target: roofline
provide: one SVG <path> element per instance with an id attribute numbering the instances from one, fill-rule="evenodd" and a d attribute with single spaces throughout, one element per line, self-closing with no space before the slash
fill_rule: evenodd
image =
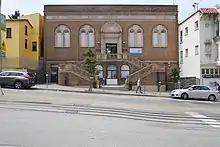
<path id="1" fill-rule="evenodd" d="M 62 5 L 56 4 L 49 5 L 51 4 L 47 5 L 43 5 L 46 6 L 173 6 L 177 7 L 179 5 L 167 4 L 163 4 L 165 5 L 159 4 L 158 5 L 152 4 L 134 4 L 130 3 L 132 4 L 82 4 L 70 5 L 66 4 Z"/>
<path id="2" fill-rule="evenodd" d="M 6 19 L 6 23 L 8 21 L 12 21 L 16 22 L 17 20 L 17 22 L 21 21 L 25 21 L 29 23 L 29 24 L 33 29 L 33 27 L 29 20 L 27 19 Z"/>
<path id="3" fill-rule="evenodd" d="M 187 21 L 188 20 L 192 17 L 199 12 L 201 11 L 199 10 L 198 10 L 192 14 L 185 19 L 181 22 L 178 24 L 180 25 Z"/>
<path id="4" fill-rule="evenodd" d="M 200 8 L 199 10 L 198 10 L 189 16 L 181 22 L 178 24 L 180 25 L 187 21 L 188 20 L 192 17 L 199 12 L 200 14 L 201 12 Z M 212 13 L 211 12 L 211 14 L 212 14 Z"/>

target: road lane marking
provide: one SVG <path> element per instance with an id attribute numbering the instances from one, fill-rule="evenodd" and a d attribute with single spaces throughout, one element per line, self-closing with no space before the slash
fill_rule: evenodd
<path id="1" fill-rule="evenodd" d="M 216 120 L 210 118 L 204 115 L 198 114 L 200 113 L 192 112 L 184 112 L 189 115 L 190 115 L 195 118 L 211 126 L 215 128 L 220 128 L 220 122 Z"/>

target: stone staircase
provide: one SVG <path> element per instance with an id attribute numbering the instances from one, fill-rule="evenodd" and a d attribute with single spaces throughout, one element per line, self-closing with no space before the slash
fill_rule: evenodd
<path id="1" fill-rule="evenodd" d="M 80 63 L 76 63 L 76 64 L 69 62 L 62 64 L 60 64 L 59 68 L 60 66 L 59 72 L 62 73 L 70 73 L 75 75 L 87 81 L 90 81 L 90 77 L 93 76 L 93 75 L 88 72 L 81 67 L 83 63 L 81 60 Z"/>
<path id="2" fill-rule="evenodd" d="M 139 78 L 144 78 L 150 75 L 151 73 L 156 72 L 164 72 L 166 68 L 158 66 L 158 64 L 154 63 L 144 62 L 136 58 L 131 55 L 126 53 L 120 54 L 98 54 L 97 52 L 96 57 L 98 61 L 99 62 L 120 61 L 125 61 L 130 64 L 138 68 L 138 70 L 132 73 L 127 77 L 128 79 L 128 81 L 136 82 Z M 84 60 L 82 61 L 77 61 L 79 62 L 69 61 L 64 63 L 59 66 L 63 68 L 60 68 L 59 70 L 62 74 L 62 72 L 66 72 L 71 73 L 87 81 L 90 81 L 90 77 L 93 76 L 93 75 L 84 70 L 83 66 Z"/>

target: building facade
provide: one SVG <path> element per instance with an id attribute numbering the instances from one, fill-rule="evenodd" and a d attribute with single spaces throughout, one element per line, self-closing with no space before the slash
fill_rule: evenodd
<path id="1" fill-rule="evenodd" d="M 104 84 L 109 85 L 119 85 L 123 84 L 126 77 L 132 82 L 136 82 L 138 78 L 142 78 L 143 85 L 156 88 L 158 81 L 161 81 L 164 86 L 168 81 L 167 77 L 171 68 L 178 66 L 178 13 L 177 6 L 173 5 L 168 6 L 166 5 L 95 5 L 46 5 L 44 9 L 45 17 L 44 40 L 44 56 L 46 69 L 50 76 L 53 83 L 58 76 L 58 81 L 60 84 L 64 84 L 64 77 L 67 77 L 68 81 L 68 85 L 81 85 L 89 83 L 91 75 L 83 69 L 83 52 L 88 48 L 93 49 L 96 53 L 98 63 L 95 69 L 99 70 L 99 78 L 103 80 Z"/>
<path id="2" fill-rule="evenodd" d="M 5 30 L 6 32 L 6 16 L 2 14 L 0 14 L 1 16 L 1 21 L 0 25 L 1 31 L 1 42 L 2 44 L 5 40 L 6 34 Z"/>
<path id="3" fill-rule="evenodd" d="M 10 69 L 36 69 L 38 66 L 38 62 L 42 45 L 43 35 L 43 17 L 39 14 L 31 14 L 29 15 L 24 16 L 17 18 L 19 19 L 7 19 L 6 22 L 6 44 L 7 48 L 6 53 L 6 57 L 4 61 L 3 62 L 3 68 Z"/>
<path id="4" fill-rule="evenodd" d="M 217 8 L 201 8 L 194 13 L 185 20 L 179 24 L 179 60 L 181 72 L 180 73 L 183 83 L 181 84 L 203 84 L 209 86 L 213 85 L 211 83 L 217 80 L 220 82 L 219 77 L 220 70 L 219 69 L 219 59 L 220 45 L 218 45 L 220 41 L 219 33 L 219 29 L 220 25 L 219 22 L 220 18 L 219 12 Z"/>

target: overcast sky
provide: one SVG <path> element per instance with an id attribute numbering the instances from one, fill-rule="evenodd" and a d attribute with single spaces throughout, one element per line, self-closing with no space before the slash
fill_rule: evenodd
<path id="1" fill-rule="evenodd" d="M 43 6 L 46 4 L 95 4 L 125 4 L 129 3 L 129 4 L 133 3 L 136 4 L 140 3 L 147 4 L 173 4 L 174 1 L 179 7 L 179 19 L 182 20 L 192 13 L 193 11 L 192 5 L 196 1 L 193 0 L 77 0 L 28 0 L 2 0 L 2 13 L 7 15 L 12 13 L 16 10 L 20 10 L 21 14 L 26 14 L 30 13 L 43 12 Z M 200 7 L 212 7 L 218 3 L 220 4 L 220 0 L 195 0 L 200 3 L 199 4 Z"/>

